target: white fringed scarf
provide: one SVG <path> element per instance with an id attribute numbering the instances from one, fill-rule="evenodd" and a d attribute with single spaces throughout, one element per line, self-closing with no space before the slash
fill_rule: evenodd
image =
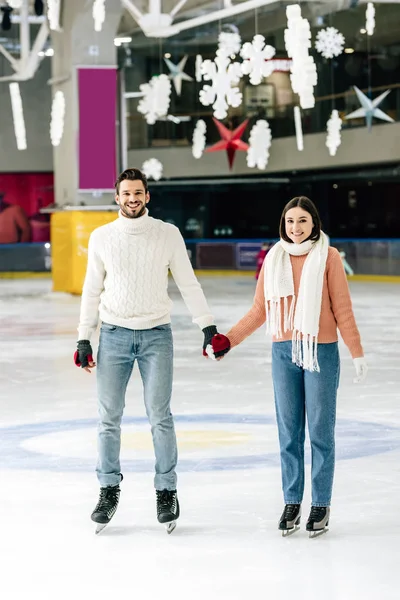
<path id="1" fill-rule="evenodd" d="M 282 325 L 281 302 L 282 297 L 284 310 L 283 321 L 284 332 L 293 330 L 292 341 L 292 361 L 304 369 L 311 371 L 320 371 L 317 356 L 318 333 L 321 308 L 323 281 L 328 253 L 329 241 L 322 231 L 320 238 L 316 243 L 308 240 L 301 244 L 289 243 L 281 239 L 268 253 L 265 260 L 264 285 L 266 312 L 267 332 L 278 338 L 282 338 Z M 290 255 L 299 256 L 308 254 L 302 270 L 297 300 L 294 293 L 293 273 L 290 259 Z M 291 301 L 289 306 L 289 296 Z"/>

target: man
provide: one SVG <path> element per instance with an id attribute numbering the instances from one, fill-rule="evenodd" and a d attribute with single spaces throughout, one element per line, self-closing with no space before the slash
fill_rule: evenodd
<path id="1" fill-rule="evenodd" d="M 3 194 L 0 194 L 0 244 L 6 244 L 25 243 L 30 242 L 31 234 L 31 230 L 29 222 L 24 209 L 18 205 L 13 205 L 5 202 Z"/>
<path id="2" fill-rule="evenodd" d="M 101 326 L 97 362 L 98 402 L 100 420 L 98 434 L 99 453 L 97 467 L 98 479 L 101 487 L 99 501 L 91 516 L 99 531 L 110 521 L 118 506 L 122 476 L 120 469 L 120 426 L 125 400 L 126 389 L 136 359 L 143 383 L 146 412 L 150 421 L 156 460 L 154 481 L 156 492 L 158 522 L 167 524 L 168 532 L 172 531 L 179 516 L 179 506 L 176 488 L 177 447 L 173 419 L 170 410 L 173 362 L 173 346 L 170 319 L 171 302 L 167 290 L 169 268 L 195 323 L 204 331 L 203 354 L 217 332 L 209 307 L 191 266 L 183 239 L 177 227 L 150 217 L 146 207 L 150 199 L 146 177 L 139 169 L 131 168 L 121 173 L 116 182 L 116 202 L 120 208 L 118 219 L 95 230 L 90 236 L 86 277 L 83 287 L 77 349 L 74 359 L 76 364 L 89 373 L 95 365 L 90 340 L 100 316 Z M 215 351 L 215 357 L 221 357 L 225 352 Z"/>

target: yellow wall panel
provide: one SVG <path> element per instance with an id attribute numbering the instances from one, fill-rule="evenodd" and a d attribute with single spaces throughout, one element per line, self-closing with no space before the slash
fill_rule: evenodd
<path id="1" fill-rule="evenodd" d="M 118 218 L 116 211 L 76 211 L 52 213 L 51 218 L 52 277 L 53 281 L 53 290 L 75 294 L 81 294 L 86 270 L 89 237 L 93 230 Z"/>

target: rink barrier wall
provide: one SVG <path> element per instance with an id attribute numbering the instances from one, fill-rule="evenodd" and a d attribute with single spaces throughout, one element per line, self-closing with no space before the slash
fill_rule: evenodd
<path id="1" fill-rule="evenodd" d="M 96 228 L 115 219 L 115 212 L 94 212 L 73 211 L 53 213 L 51 219 L 51 243 L 13 244 L 0 245 L 0 278 L 26 278 L 51 277 L 53 281 L 53 290 L 75 294 L 81 294 L 86 268 L 88 239 L 92 231 Z M 256 257 L 263 241 L 275 243 L 276 239 L 267 240 L 219 239 L 185 239 L 187 250 L 193 267 L 198 275 L 219 277 L 234 276 L 254 276 Z M 400 282 L 400 239 L 341 239 L 331 238 L 331 244 L 344 253 L 347 261 L 355 274 L 348 279 L 356 281 Z"/>
<path id="2" fill-rule="evenodd" d="M 200 270 L 194 269 L 195 273 L 197 277 L 238 277 L 249 278 L 254 277 L 254 273 L 235 270 Z M 52 279 L 52 272 L 33 272 L 21 271 L 19 272 L 0 272 L 0 279 Z M 355 275 L 346 277 L 350 281 L 367 282 L 400 283 L 400 276 L 370 275 Z"/>

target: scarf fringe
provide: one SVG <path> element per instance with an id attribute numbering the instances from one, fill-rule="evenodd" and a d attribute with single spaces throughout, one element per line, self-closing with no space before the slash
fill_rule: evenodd
<path id="1" fill-rule="evenodd" d="M 281 298 L 271 300 L 266 302 L 266 316 L 267 332 L 278 338 L 282 338 L 282 313 Z M 283 318 L 284 332 L 293 330 L 294 322 L 295 296 L 292 296 L 289 308 L 289 301 L 288 297 L 284 297 L 283 301 L 284 313 Z"/>
<path id="2" fill-rule="evenodd" d="M 318 362 L 317 355 L 318 341 L 317 337 L 309 334 L 303 335 L 298 330 L 293 330 L 292 343 L 292 362 L 298 366 L 306 370 L 320 372 L 320 368 Z"/>

